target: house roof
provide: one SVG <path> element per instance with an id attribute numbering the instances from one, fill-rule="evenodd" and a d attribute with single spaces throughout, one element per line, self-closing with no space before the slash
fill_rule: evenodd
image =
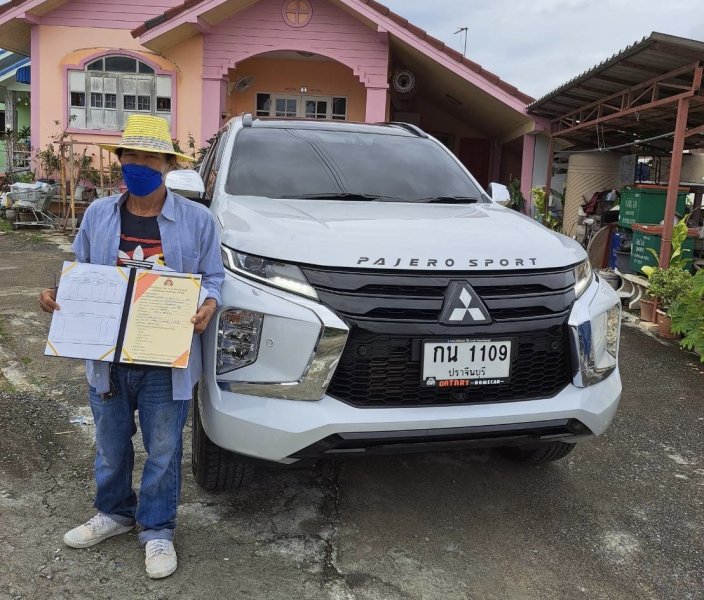
<path id="1" fill-rule="evenodd" d="M 407 31 L 420 41 L 426 43 L 504 92 L 517 99 L 525 105 L 533 101 L 534 99 L 478 64 L 466 58 L 459 52 L 447 46 L 441 41 L 392 11 L 387 7 L 374 0 L 357 0 L 367 6 L 380 16 L 387 18 Z M 139 37 L 188 10 L 200 4 L 204 4 L 209 0 L 185 0 L 181 4 L 168 10 L 132 31 L 133 37 Z M 33 14 L 40 15 L 66 2 L 67 0 L 11 0 L 0 6 L 0 21 L 4 13 L 16 8 L 23 7 L 27 10 L 32 10 Z M 15 34 L 22 37 L 29 34 L 29 23 L 18 23 Z M 28 40 L 22 48 L 13 48 L 17 50 L 28 51 L 29 45 Z"/>
<path id="2" fill-rule="evenodd" d="M 493 73 L 485 69 L 478 64 L 464 57 L 460 52 L 448 47 L 441 41 L 392 11 L 387 7 L 374 0 L 359 0 L 381 16 L 389 19 L 410 33 L 419 40 L 426 43 L 468 69 L 523 103 L 527 104 L 535 100 L 530 96 L 525 94 Z M 204 4 L 208 0 L 186 0 L 180 5 L 169 9 L 162 14 L 146 22 L 131 32 L 136 39 L 151 30 L 164 24 L 190 9 L 200 4 Z"/>
<path id="3" fill-rule="evenodd" d="M 672 142 L 669 136 L 675 131 L 678 104 L 666 100 L 694 87 L 693 76 L 697 65 L 704 65 L 704 42 L 660 33 L 654 33 L 631 45 L 552 91 L 528 106 L 528 113 L 553 121 L 556 135 L 572 142 L 577 147 L 594 148 L 607 141 L 608 146 L 624 145 L 624 151 L 632 152 L 633 139 L 647 140 L 659 136 L 663 139 L 649 141 L 652 150 L 671 150 Z M 689 108 L 689 124 L 704 123 L 704 98 L 699 92 L 691 98 Z M 597 128 L 587 125 L 593 121 L 589 107 L 610 100 L 608 119 L 601 118 Z M 585 114 L 581 129 L 570 125 L 570 131 L 563 131 L 562 124 L 569 115 L 574 115 L 578 110 Z M 636 89 L 630 94 L 633 107 L 626 106 L 622 115 L 616 113 L 621 93 Z M 692 148 L 704 146 L 702 136 L 694 136 L 686 140 L 686 146 Z M 654 81 L 659 81 L 657 90 L 646 94 Z"/>
<path id="4" fill-rule="evenodd" d="M 698 61 L 704 61 L 704 42 L 660 33 L 654 33 L 631 45 L 595 66 L 570 80 L 527 106 L 530 113 L 553 119 L 565 113 L 601 98 L 639 84 L 658 75 L 662 75 Z"/>
<path id="5" fill-rule="evenodd" d="M 19 69 L 30 64 L 30 58 L 16 53 L 0 50 L 0 83 L 4 82 L 14 77 Z"/>
<path id="6" fill-rule="evenodd" d="M 31 25 L 38 21 L 35 20 L 63 4 L 68 0 L 11 0 L 0 6 L 0 40 L 5 48 L 24 55 L 30 55 L 31 39 Z"/>
<path id="7" fill-rule="evenodd" d="M 10 1 L 5 3 L 5 4 L 0 5 L 0 13 L 2 13 L 14 7 L 20 6 L 25 0 L 10 0 Z"/>

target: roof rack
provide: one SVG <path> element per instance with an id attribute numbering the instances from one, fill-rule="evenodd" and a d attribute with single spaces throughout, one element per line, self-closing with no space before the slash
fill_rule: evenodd
<path id="1" fill-rule="evenodd" d="M 412 124 L 403 122 L 388 122 L 384 123 L 379 124 L 395 126 L 404 129 L 411 133 L 413 133 L 419 137 L 425 138 L 429 137 L 427 133 L 418 127 Z"/>

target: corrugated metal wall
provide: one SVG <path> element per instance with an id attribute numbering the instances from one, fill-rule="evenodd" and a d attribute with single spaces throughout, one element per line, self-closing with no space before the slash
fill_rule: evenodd
<path id="1" fill-rule="evenodd" d="M 587 154 L 574 154 L 569 158 L 564 211 L 563 230 L 567 236 L 575 236 L 579 207 L 596 192 L 619 188 L 619 168 L 621 155 L 612 153 L 602 153 L 596 154 L 591 153 Z"/>

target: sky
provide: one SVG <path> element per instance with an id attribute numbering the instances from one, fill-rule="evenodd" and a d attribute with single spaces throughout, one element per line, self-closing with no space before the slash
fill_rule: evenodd
<path id="1" fill-rule="evenodd" d="M 704 41 L 704 0 L 378 0 L 383 4 L 456 50 L 463 52 L 464 34 L 453 35 L 459 27 L 468 27 L 467 57 L 529 95 L 539 98 L 654 31 Z"/>
<path id="2" fill-rule="evenodd" d="M 468 27 L 467 57 L 533 97 L 538 98 L 654 31 L 704 41 L 704 0 L 379 0 L 385 5 L 453 48 L 463 52 L 464 34 L 453 34 L 459 27 Z"/>

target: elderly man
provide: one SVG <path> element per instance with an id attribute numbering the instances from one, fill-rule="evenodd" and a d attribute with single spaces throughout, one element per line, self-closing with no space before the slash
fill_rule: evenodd
<path id="1" fill-rule="evenodd" d="M 96 425 L 95 500 L 96 515 L 85 523 L 67 532 L 64 537 L 64 543 L 73 548 L 90 547 L 110 537 L 131 531 L 137 522 L 141 527 L 138 540 L 145 546 L 147 575 L 152 578 L 166 577 L 176 570 L 177 559 L 173 541 L 181 484 L 182 435 L 194 386 L 202 371 L 200 336 L 216 312 L 224 273 L 215 221 L 206 208 L 166 190 L 164 175 L 175 166 L 177 158 L 191 159 L 174 151 L 167 121 L 158 117 L 135 115 L 129 117 L 120 144 L 101 146 L 117 153 L 128 192 L 94 201 L 86 212 L 73 246 L 78 262 L 151 268 L 156 264 L 164 265 L 178 272 L 200 273 L 208 296 L 192 319 L 195 331 L 188 369 L 178 369 L 88 361 L 86 365 L 90 404 Z M 132 488 L 134 456 L 132 438 L 136 431 L 134 411 L 138 411 L 144 446 L 147 454 L 138 497 Z M 57 310 L 55 289 L 42 291 L 39 306 L 46 312 Z"/>

